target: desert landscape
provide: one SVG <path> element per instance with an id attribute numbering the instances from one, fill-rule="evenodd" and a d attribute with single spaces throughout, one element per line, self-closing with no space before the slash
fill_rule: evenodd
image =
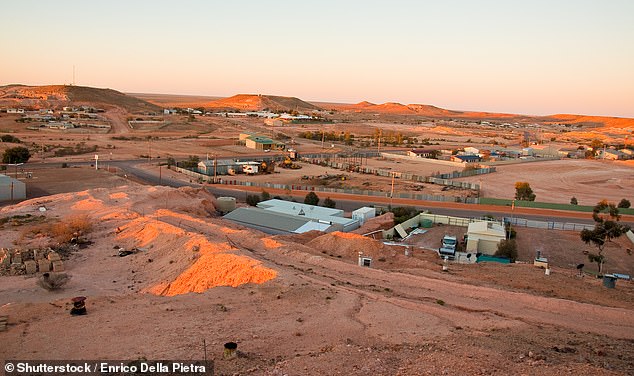
<path id="1" fill-rule="evenodd" d="M 528 181 L 540 202 L 566 205 L 574 196 L 580 205 L 591 207 L 601 200 L 631 199 L 634 175 L 633 161 L 558 156 L 482 162 L 483 175 L 460 176 L 474 167 L 406 155 L 411 150 L 489 149 L 498 145 L 518 149 L 546 139 L 566 150 L 589 145 L 596 139 L 618 145 L 622 135 L 633 131 L 631 120 L 578 117 L 536 117 L 443 110 L 434 106 L 313 103 L 278 96 L 240 95 L 228 98 L 147 94 L 127 94 L 66 86 L 34 87 L 4 87 L 0 107 L 28 109 L 26 114 L 0 113 L 0 133 L 17 138 L 0 143 L 0 154 L 13 147 L 27 147 L 32 154 L 27 164 L 6 166 L 6 174 L 26 183 L 26 201 L 4 202 L 0 210 L 0 249 L 21 250 L 25 259 L 55 249 L 64 268 L 50 273 L 67 277 L 64 286 L 50 291 L 41 287 L 43 274 L 5 268 L 0 278 L 0 317 L 6 317 L 6 331 L 0 333 L 0 359 L 209 359 L 217 375 L 343 374 L 348 375 L 527 374 L 624 375 L 634 371 L 634 321 L 631 308 L 634 303 L 634 286 L 630 280 L 618 280 L 614 289 L 606 288 L 587 256 L 595 247 L 580 240 L 579 232 L 516 227 L 517 258 L 515 263 L 448 264 L 437 254 L 443 235 L 464 236 L 465 227 L 437 224 L 396 244 L 366 235 L 395 226 L 393 213 L 379 215 L 352 232 L 310 232 L 274 236 L 223 218 L 213 190 L 222 188 L 238 199 L 238 207 L 249 207 L 243 200 L 251 193 L 302 201 L 307 190 L 316 189 L 321 198 L 332 197 L 347 214 L 364 205 L 417 207 L 421 210 L 488 211 L 494 215 L 592 223 L 591 212 L 585 212 L 464 203 L 483 198 L 514 199 L 516 181 Z M 190 161 L 278 160 L 274 173 L 221 175 L 221 184 L 210 184 L 169 164 Z M 625 235 L 606 244 L 604 271 L 634 275 L 633 244 Z M 281 139 L 301 156 L 283 169 L 289 151 L 250 149 L 238 141 L 246 133 Z M 46 123 L 27 114 L 43 109 L 72 114 L 64 120 L 74 125 L 66 130 L 33 126 Z M 268 110 L 311 117 L 277 124 L 247 112 L 269 114 Z M 91 129 L 78 123 L 91 107 L 100 121 L 109 126 L 107 131 Z M 457 175 L 449 180 L 474 184 L 471 189 L 415 179 Z M 86 316 L 70 316 L 72 298 L 85 297 Z M 549 259 L 548 273 L 533 264 L 536 252 Z M 375 260 L 370 269 L 358 265 L 359 251 Z M 222 346 L 235 341 L 238 354 L 227 359 Z M 442 198 L 446 201 L 422 201 L 408 197 L 416 193 Z M 632 214 L 623 208 L 622 223 L 634 224 Z M 590 273 L 579 273 L 576 267 L 583 262 Z M 96 343 L 95 338 L 117 338 Z"/>
<path id="2" fill-rule="evenodd" d="M 0 351 L 0 358 L 58 359 L 99 357 L 103 359 L 198 359 L 202 353 L 204 339 L 217 374 L 394 374 L 411 375 L 449 373 L 454 374 L 541 374 L 629 374 L 633 366 L 632 349 L 634 287 L 620 281 L 616 290 L 606 290 L 597 279 L 578 277 L 573 269 L 554 267 L 551 276 L 529 264 L 484 264 L 451 266 L 448 272 L 442 272 L 442 262 L 435 253 L 416 246 L 410 256 L 404 256 L 401 247 L 387 245 L 355 233 L 313 233 L 272 236 L 233 224 L 215 214 L 215 198 L 201 189 L 130 185 L 53 195 L 2 208 L 0 217 L 35 218 L 33 222 L 17 220 L 3 224 L 1 246 L 29 248 L 59 246 L 58 240 L 42 229 L 49 223 L 70 223 L 77 217 L 90 224 L 79 231 L 86 245 L 68 248 L 64 256 L 66 272 L 72 277 L 64 289 L 50 292 L 36 286 L 37 277 L 7 276 L 2 277 L 0 314 L 9 316 L 8 331 L 0 334 L 5 344 Z M 72 317 L 67 314 L 72 296 L 86 296 L 87 316 Z M 372 269 L 356 266 L 357 250 L 385 259 Z M 222 344 L 229 341 L 238 343 L 238 357 L 223 360 Z M 118 341 L 94 342 L 94 338 L 111 338 Z M 134 252 L 121 258 L 122 248 Z M 387 222 L 378 216 L 375 222 Z"/>

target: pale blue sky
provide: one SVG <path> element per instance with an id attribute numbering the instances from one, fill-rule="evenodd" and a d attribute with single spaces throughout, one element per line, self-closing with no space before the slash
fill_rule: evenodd
<path id="1" fill-rule="evenodd" d="M 120 91 L 229 96 L 238 93 L 257 93 L 296 96 L 302 99 L 353 103 L 365 100 L 380 103 L 390 101 L 431 104 L 450 109 L 494 111 L 530 114 L 575 113 L 634 117 L 634 0 L 578 1 L 340 1 L 133 1 L 40 1 L 5 1 L 0 11 L 0 83 L 57 84 L 72 82 L 72 66 L 76 65 L 76 84 L 112 88 Z"/>

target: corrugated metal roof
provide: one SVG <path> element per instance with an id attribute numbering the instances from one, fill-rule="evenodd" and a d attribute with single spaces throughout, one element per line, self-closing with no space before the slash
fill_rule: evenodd
<path id="1" fill-rule="evenodd" d="M 257 208 L 238 208 L 222 217 L 248 226 L 254 226 L 260 228 L 292 233 L 309 222 L 311 222 L 311 218 L 304 218 L 297 216 L 285 214 Z"/>

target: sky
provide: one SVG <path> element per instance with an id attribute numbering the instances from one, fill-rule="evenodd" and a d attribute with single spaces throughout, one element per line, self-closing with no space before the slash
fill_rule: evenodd
<path id="1" fill-rule="evenodd" d="M 435 1 L 315 0 L 238 0 L 230 1 L 95 0 L 3 1 L 0 14 L 0 85 L 16 83 L 31 85 L 72 84 L 74 65 L 76 85 L 110 88 L 125 92 L 228 96 L 240 93 L 283 95 L 314 101 L 355 103 L 366 100 L 376 103 L 392 102 L 429 104 L 456 110 L 471 110 L 540 115 L 563 113 L 634 117 L 634 1 L 630 0 Z"/>

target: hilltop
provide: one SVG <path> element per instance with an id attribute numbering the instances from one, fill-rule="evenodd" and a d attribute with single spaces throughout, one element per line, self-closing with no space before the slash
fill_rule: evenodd
<path id="1" fill-rule="evenodd" d="M 258 111 L 267 109 L 274 111 L 296 111 L 301 112 L 321 110 L 321 108 L 313 104 L 304 101 L 298 98 L 294 97 L 275 96 L 271 95 L 238 94 L 231 97 L 221 99 L 205 104 L 205 107 L 220 109 L 228 109 L 252 111 Z"/>
<path id="2" fill-rule="evenodd" d="M 634 119 L 628 118 L 598 116 L 571 114 L 558 114 L 543 116 L 535 116 L 515 114 L 472 111 L 464 111 L 444 109 L 436 106 L 423 104 L 403 104 L 395 102 L 388 102 L 381 104 L 376 104 L 366 101 L 355 104 L 347 104 L 337 103 L 329 104 L 329 108 L 344 112 L 370 113 L 398 115 L 412 115 L 440 119 L 454 118 L 477 121 L 486 120 L 513 122 L 561 123 L 562 124 L 575 124 L 611 128 L 623 128 L 634 127 Z"/>
<path id="3" fill-rule="evenodd" d="M 156 112 L 160 110 L 159 106 L 112 89 L 97 88 L 81 86 L 61 85 L 31 86 L 21 85 L 9 85 L 0 87 L 0 106 L 23 106 L 37 108 L 43 108 L 60 107 L 70 105 L 87 105 L 97 107 L 119 107 L 131 112 Z"/>

